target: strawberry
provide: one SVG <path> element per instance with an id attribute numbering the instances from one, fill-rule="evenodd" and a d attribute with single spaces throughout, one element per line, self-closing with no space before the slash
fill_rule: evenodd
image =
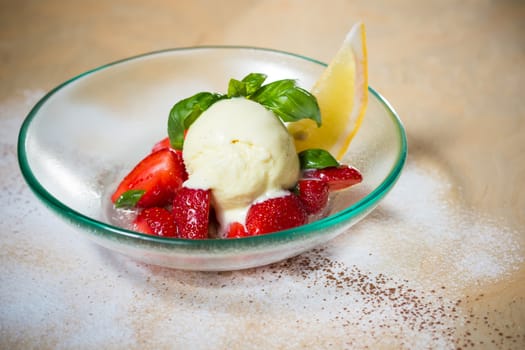
<path id="1" fill-rule="evenodd" d="M 172 151 L 181 152 L 183 151 L 176 149 L 175 149 L 171 147 L 171 143 L 169 137 L 166 137 L 159 141 L 153 146 L 152 151 L 153 152 L 163 149 L 168 148 L 172 150 Z M 188 131 L 187 128 L 184 132 L 184 137 L 185 137 Z"/>
<path id="2" fill-rule="evenodd" d="M 228 230 L 226 236 L 226 238 L 237 238 L 248 237 L 249 235 L 247 231 L 245 226 L 239 222 L 234 222 L 229 225 Z"/>
<path id="3" fill-rule="evenodd" d="M 188 177 L 184 165 L 181 154 L 172 151 L 168 149 L 163 149 L 147 155 L 122 181 L 111 197 L 113 204 L 126 192 L 130 190 L 141 190 L 145 191 L 136 204 L 139 207 L 145 207 L 164 206 L 170 203 L 173 199 L 175 192 L 181 188 L 182 184 Z"/>
<path id="4" fill-rule="evenodd" d="M 329 194 L 329 186 L 327 182 L 321 180 L 315 179 L 299 179 L 296 189 L 296 192 L 303 205 L 305 209 L 308 214 L 314 214 L 318 213 L 325 208 L 328 202 Z"/>
<path id="5" fill-rule="evenodd" d="M 317 179 L 322 180 L 328 183 L 330 191 L 335 191 L 343 189 L 359 183 L 362 181 L 362 176 L 360 172 L 355 168 L 347 165 L 338 165 L 340 166 L 329 167 L 321 169 L 306 169 L 303 174 L 303 178 L 310 179 Z"/>
<path id="6" fill-rule="evenodd" d="M 211 190 L 196 189 L 182 187 L 175 196 L 173 202 L 173 214 L 178 230 L 177 236 L 181 238 L 194 239 L 204 239 L 208 238 L 208 226 L 210 218 L 210 204 Z"/>
<path id="7" fill-rule="evenodd" d="M 179 161 L 183 162 L 182 161 L 182 150 L 175 149 L 171 147 L 171 144 L 168 136 L 158 142 L 154 145 L 150 153 L 154 153 L 160 150 L 167 149 L 171 150 L 171 151 L 176 153 L 179 158 Z M 185 172 L 184 176 L 186 180 L 187 178 L 187 174 Z"/>
<path id="8" fill-rule="evenodd" d="M 176 237 L 177 229 L 175 224 L 173 215 L 167 209 L 158 207 L 151 207 L 143 210 L 138 214 L 133 223 L 136 230 L 143 233 L 164 237 Z"/>
<path id="9" fill-rule="evenodd" d="M 259 235 L 282 230 L 302 225 L 307 222 L 307 214 L 300 200 L 295 194 L 290 193 L 283 196 L 273 198 L 260 202 L 254 204 L 249 208 L 246 219 L 246 227 L 249 235 Z"/>
<path id="10" fill-rule="evenodd" d="M 153 153 L 159 150 L 166 149 L 171 149 L 171 145 L 170 142 L 169 137 L 166 137 L 155 144 L 152 149 L 151 153 Z"/>

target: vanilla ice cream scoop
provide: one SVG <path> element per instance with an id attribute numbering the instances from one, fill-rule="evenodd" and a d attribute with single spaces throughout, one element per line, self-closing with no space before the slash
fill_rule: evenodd
<path id="1" fill-rule="evenodd" d="M 282 195 L 284 190 L 292 187 L 298 180 L 300 168 L 293 139 L 282 122 L 270 111 L 258 103 L 244 98 L 236 98 L 218 101 L 199 116 L 189 129 L 184 142 L 183 157 L 189 177 L 184 186 L 192 188 L 212 189 L 212 203 L 223 234 L 230 222 L 237 221 L 243 223 L 249 206 L 255 201 Z"/>

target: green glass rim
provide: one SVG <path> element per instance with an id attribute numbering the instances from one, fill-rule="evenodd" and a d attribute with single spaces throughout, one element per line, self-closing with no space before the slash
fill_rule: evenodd
<path id="1" fill-rule="evenodd" d="M 90 228 L 92 232 L 102 232 L 115 238 L 126 238 L 137 242 L 158 244 L 167 248 L 174 247 L 209 250 L 215 248 L 250 246 L 272 241 L 284 241 L 293 240 L 299 236 L 309 235 L 308 233 L 321 231 L 326 228 L 339 223 L 351 217 L 357 216 L 374 206 L 385 196 L 397 181 L 405 164 L 407 155 L 407 141 L 405 129 L 397 113 L 387 100 L 378 92 L 369 86 L 368 91 L 385 107 L 398 132 L 400 148 L 395 164 L 386 177 L 376 188 L 358 201 L 344 210 L 308 224 L 290 229 L 268 234 L 235 239 L 218 239 L 196 240 L 157 237 L 118 227 L 92 218 L 70 208 L 45 189 L 31 169 L 28 159 L 26 145 L 28 133 L 31 123 L 37 116 L 40 109 L 50 97 L 68 85 L 86 76 L 119 64 L 155 55 L 185 51 L 212 50 L 241 50 L 266 52 L 293 57 L 304 60 L 326 67 L 326 63 L 301 55 L 279 50 L 248 46 L 217 46 L 193 46 L 160 50 L 141 54 L 112 62 L 82 73 L 62 83 L 50 91 L 38 101 L 28 114 L 23 122 L 19 131 L 17 149 L 19 167 L 26 182 L 37 197 L 53 211 L 75 223 Z"/>

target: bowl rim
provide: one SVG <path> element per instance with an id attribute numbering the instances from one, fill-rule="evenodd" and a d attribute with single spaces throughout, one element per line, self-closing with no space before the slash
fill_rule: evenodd
<path id="1" fill-rule="evenodd" d="M 40 109 L 50 97 L 70 84 L 89 75 L 117 65 L 131 61 L 161 54 L 185 51 L 214 50 L 250 50 L 289 56 L 308 61 L 326 67 L 326 63 L 317 60 L 306 56 L 275 49 L 247 46 L 217 45 L 206 45 L 164 49 L 141 54 L 114 61 L 84 72 L 65 81 L 49 91 L 32 108 L 21 125 L 18 137 L 17 149 L 18 161 L 23 177 L 36 196 L 53 211 L 75 223 L 91 228 L 94 232 L 101 231 L 111 236 L 110 238 L 125 238 L 146 243 L 160 244 L 164 247 L 202 249 L 208 250 L 216 248 L 247 246 L 252 246 L 277 241 L 289 241 L 327 228 L 337 224 L 351 217 L 357 217 L 362 213 L 374 207 L 389 191 L 397 181 L 405 164 L 407 156 L 407 139 L 404 127 L 397 113 L 388 101 L 378 92 L 369 86 L 368 91 L 372 94 L 388 113 L 396 128 L 398 135 L 400 147 L 395 164 L 383 181 L 369 193 L 347 208 L 329 216 L 301 226 L 268 234 L 234 239 L 212 239 L 196 240 L 176 238 L 167 238 L 143 234 L 94 219 L 67 206 L 45 189 L 32 170 L 27 155 L 26 143 L 31 123 L 38 115 Z"/>

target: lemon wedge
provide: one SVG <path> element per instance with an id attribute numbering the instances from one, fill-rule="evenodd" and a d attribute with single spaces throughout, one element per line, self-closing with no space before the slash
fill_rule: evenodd
<path id="1" fill-rule="evenodd" d="M 365 25 L 359 22 L 352 27 L 339 50 L 329 64 L 311 90 L 312 94 L 317 98 L 321 113 L 322 124 L 319 128 L 314 121 L 307 119 L 287 124 L 289 132 L 294 138 L 297 152 L 312 148 L 319 148 L 327 150 L 339 160 L 343 157 L 360 126 L 366 111 L 368 100 L 368 82 L 367 59 Z"/>

